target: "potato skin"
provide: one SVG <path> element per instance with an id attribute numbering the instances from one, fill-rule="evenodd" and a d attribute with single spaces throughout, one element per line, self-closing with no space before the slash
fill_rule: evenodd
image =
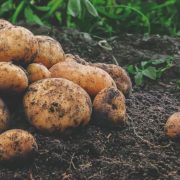
<path id="1" fill-rule="evenodd" d="M 29 63 L 33 60 L 37 52 L 38 47 L 38 43 L 36 39 L 32 33 L 28 30 L 25 28 L 18 26 L 11 26 L 13 27 L 8 27 L 1 29 L 0 34 L 0 50 L 1 48 L 0 55 L 0 59 L 1 63 L 3 61 L 9 62 L 7 61 L 14 61 L 18 63 L 28 64 Z"/>
<path id="2" fill-rule="evenodd" d="M 90 96 L 94 96 L 103 89 L 107 87 L 115 86 L 116 88 L 116 85 L 114 81 L 110 76 L 109 74 L 102 70 L 102 69 L 85 65 L 79 64 L 75 62 L 71 61 L 64 61 L 66 62 L 61 62 L 56 64 L 52 67 L 49 69 L 51 73 L 51 77 L 55 77 L 57 78 L 59 77 L 67 79 L 79 85 L 84 89 L 87 91 Z"/>
<path id="3" fill-rule="evenodd" d="M 106 88 L 99 92 L 95 98 L 93 102 L 93 116 L 98 124 L 108 125 L 111 124 L 113 125 L 122 124 L 125 122 L 126 118 L 126 111 L 125 98 L 121 91 L 114 87 L 109 87 L 111 88 Z"/>
<path id="4" fill-rule="evenodd" d="M 8 27 L 12 27 L 13 25 L 9 22 L 3 19 L 0 19 L 0 30 L 5 28 Z"/>
<path id="5" fill-rule="evenodd" d="M 9 62 L 0 62 L 0 90 L 2 91 L 17 92 L 21 92 L 25 90 L 27 88 L 28 84 L 28 79 L 26 74 L 25 71 L 21 70 L 23 69 Z"/>
<path id="6" fill-rule="evenodd" d="M 49 78 L 51 77 L 51 73 L 50 72 L 44 65 L 36 63 L 31 63 L 33 64 L 28 65 L 27 70 L 28 74 L 28 78 L 31 83 L 42 79 Z"/>
<path id="7" fill-rule="evenodd" d="M 55 64 L 61 61 L 64 61 L 65 59 L 65 55 L 63 50 L 59 42 L 52 38 L 48 36 L 35 36 L 37 41 L 38 41 L 38 46 L 39 46 L 38 50 L 37 55 L 34 60 L 35 63 L 40 63 L 44 65 L 49 69 L 51 67 Z"/>
<path id="8" fill-rule="evenodd" d="M 125 70 L 121 67 L 114 64 L 96 63 L 91 63 L 86 61 L 78 56 L 79 55 L 66 54 L 66 61 L 71 61 L 79 63 L 85 65 L 94 66 L 92 67 L 97 67 L 107 72 L 112 78 L 115 82 L 117 87 L 125 96 L 129 96 L 131 94 L 132 88 L 132 83 L 130 78 Z"/>
<path id="9" fill-rule="evenodd" d="M 175 112 L 177 113 L 172 114 L 168 119 L 165 125 L 165 132 L 168 137 L 173 138 L 178 138 L 176 137 L 180 138 L 180 112 Z"/>
<path id="10" fill-rule="evenodd" d="M 7 129 L 9 124 L 10 114 L 9 116 L 9 111 L 7 107 L 1 98 L 0 99 L 0 132 L 1 132 Z"/>
<path id="11" fill-rule="evenodd" d="M 50 78 L 46 79 L 40 80 L 30 85 L 27 92 L 24 97 L 24 107 L 26 115 L 30 123 L 38 129 L 49 132 L 55 132 L 59 133 L 63 132 L 68 129 L 81 125 L 85 125 L 89 122 L 92 111 L 92 104 L 89 95 L 79 86 L 68 80 L 60 78 Z"/>
<path id="12" fill-rule="evenodd" d="M 37 152 L 38 148 L 36 141 L 32 135 L 26 131 L 19 129 L 14 129 L 6 131 L 0 135 L 0 161 L 3 162 L 18 160 L 23 159 L 29 156 L 35 154 L 33 153 Z"/>
<path id="13" fill-rule="evenodd" d="M 129 95 L 131 94 L 132 88 L 132 83 L 127 73 L 122 67 L 112 64 L 98 63 L 93 63 L 95 64 L 91 64 L 91 65 L 102 69 L 108 73 L 112 78 L 115 82 L 117 87 L 123 94 L 128 96 Z"/>

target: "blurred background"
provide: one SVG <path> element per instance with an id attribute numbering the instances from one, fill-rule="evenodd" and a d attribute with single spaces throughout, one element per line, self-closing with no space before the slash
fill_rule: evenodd
<path id="1" fill-rule="evenodd" d="M 17 23 L 22 21 L 29 23 L 42 25 L 47 26 L 51 26 L 53 25 L 59 28 L 65 27 L 77 29 L 83 32 L 86 32 L 90 34 L 104 36 L 111 36 L 122 32 L 144 34 L 155 34 L 175 36 L 180 36 L 180 0 L 48 0 L 0 0 L 0 17 L 9 20 L 13 23 Z"/>

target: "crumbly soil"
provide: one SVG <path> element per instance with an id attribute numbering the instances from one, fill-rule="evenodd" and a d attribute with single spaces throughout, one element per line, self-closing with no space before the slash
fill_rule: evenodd
<path id="1" fill-rule="evenodd" d="M 66 180 L 71 179 L 105 180 L 112 179 L 130 179 L 134 180 L 139 179 L 169 179 L 176 180 L 180 179 L 180 142 L 178 139 L 174 140 L 169 139 L 165 136 L 164 129 L 164 125 L 167 119 L 173 112 L 180 111 L 180 94 L 173 80 L 180 77 L 179 71 L 173 69 L 158 82 L 147 81 L 143 87 L 139 88 L 134 86 L 132 95 L 126 99 L 128 118 L 128 122 L 126 126 L 113 128 L 102 127 L 93 123 L 70 134 L 62 136 L 44 134 L 38 131 L 28 123 L 23 113 L 21 102 L 19 97 L 9 98 L 9 106 L 12 112 L 17 111 L 12 117 L 11 128 L 22 128 L 28 130 L 36 137 L 39 148 L 39 152 L 33 161 L 19 165 L 18 161 L 15 166 L 5 165 L 0 165 L 0 179 L 4 180 L 21 179 L 40 180 L 49 179 L 53 180 L 60 179 Z M 180 38 L 161 37 L 154 35 L 146 38 L 141 35 L 136 35 L 126 34 L 108 39 L 108 43 L 113 47 L 112 51 L 108 51 L 99 46 L 100 37 L 94 37 L 87 34 L 72 30 L 61 30 L 45 28 L 41 28 L 36 26 L 27 26 L 36 34 L 41 34 L 53 36 L 60 41 L 66 53 L 77 54 L 82 57 L 93 62 L 100 62 L 113 63 L 112 55 L 118 60 L 119 64 L 123 66 L 130 63 L 134 64 L 144 60 L 171 55 L 177 55 L 179 52 L 180 42 Z"/>

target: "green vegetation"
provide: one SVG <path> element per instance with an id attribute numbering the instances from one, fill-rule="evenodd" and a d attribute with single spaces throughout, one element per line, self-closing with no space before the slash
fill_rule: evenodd
<path id="1" fill-rule="evenodd" d="M 111 36 L 120 32 L 143 33 L 153 33 L 173 35 L 180 35 L 180 25 L 179 21 L 180 17 L 180 0 L 168 0 L 164 1 L 156 0 L 150 0 L 146 1 L 140 0 L 130 0 L 126 1 L 114 0 L 53 0 L 46 1 L 40 0 L 1 0 L 0 3 L 1 6 L 0 11 L 0 17 L 7 19 L 14 23 L 21 20 L 32 23 L 36 23 L 40 25 L 49 25 L 47 26 L 55 25 L 61 27 L 68 27 L 80 29 L 82 31 L 87 32 L 92 34 L 101 35 Z"/>
<path id="2" fill-rule="evenodd" d="M 178 67 L 179 65 L 175 63 L 176 58 L 171 56 L 163 58 L 154 60 L 142 61 L 139 66 L 128 65 L 126 68 L 126 69 L 129 73 L 129 74 L 133 75 L 136 85 L 142 85 L 145 77 L 150 79 L 152 80 L 156 80 L 160 78 L 165 71 L 177 65 Z"/>

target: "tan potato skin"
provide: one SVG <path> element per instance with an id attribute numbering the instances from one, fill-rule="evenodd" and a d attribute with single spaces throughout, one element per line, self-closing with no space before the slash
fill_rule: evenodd
<path id="1" fill-rule="evenodd" d="M 32 154 L 37 151 L 38 147 L 36 141 L 32 135 L 26 131 L 19 129 L 13 129 L 5 132 L 0 135 L 0 161 L 12 161 L 15 159 L 19 159 L 24 158 Z"/>
<path id="2" fill-rule="evenodd" d="M 11 26 L 13 27 L 8 27 L 1 29 L 0 34 L 0 61 L 9 61 L 22 62 L 25 64 L 27 64 L 31 62 L 34 58 L 37 52 L 38 47 L 38 43 L 36 39 L 32 33 L 28 30 L 22 27 L 18 26 Z"/>
<path id="3" fill-rule="evenodd" d="M 110 75 L 115 82 L 118 89 L 125 95 L 130 95 L 132 90 L 132 83 L 130 78 L 125 70 L 121 67 L 114 64 L 96 63 L 90 63 L 79 57 L 78 55 L 66 54 L 66 61 L 72 61 L 85 65 L 94 66 L 92 67 L 97 67 L 104 70 L 105 71 Z"/>
<path id="4" fill-rule="evenodd" d="M 19 67 L 9 62 L 0 62 L 0 90 L 3 91 L 7 91 L 12 92 L 10 91 L 17 92 L 21 92 L 25 90 L 28 86 L 28 79 L 26 73 Z"/>
<path id="5" fill-rule="evenodd" d="M 0 30 L 5 28 L 8 27 L 12 27 L 13 25 L 9 22 L 3 19 L 0 19 Z"/>
<path id="6" fill-rule="evenodd" d="M 114 81 L 110 76 L 110 75 L 103 70 L 99 68 L 84 65 L 71 61 L 64 61 L 66 62 L 61 62 L 56 64 L 52 67 L 49 69 L 51 73 L 51 77 L 59 77 L 67 79 L 79 85 L 88 92 L 89 95 L 94 96 L 103 89 L 107 87 L 116 86 Z"/>
<path id="7" fill-rule="evenodd" d="M 24 97 L 24 107 L 26 115 L 30 123 L 38 129 L 43 130 L 49 132 L 57 132 L 61 133 L 68 129 L 81 125 L 85 125 L 89 122 L 92 111 L 92 104 L 89 95 L 79 86 L 68 80 L 60 78 L 51 78 L 47 79 L 44 79 L 36 82 L 30 85 L 27 92 Z"/>
<path id="8" fill-rule="evenodd" d="M 7 129 L 9 124 L 10 114 L 9 116 L 9 111 L 2 99 L 0 97 L 0 132 L 1 132 Z"/>
<path id="9" fill-rule="evenodd" d="M 55 64 L 61 61 L 64 61 L 65 59 L 65 55 L 63 50 L 59 42 L 52 38 L 48 36 L 35 36 L 38 42 L 38 46 L 39 46 L 37 55 L 34 60 L 35 63 L 40 63 L 44 65 L 49 69 L 51 67 Z"/>
<path id="10" fill-rule="evenodd" d="M 165 132 L 167 136 L 171 138 L 180 137 L 180 112 L 175 112 L 177 113 L 172 114 L 168 119 L 165 125 Z"/>
<path id="11" fill-rule="evenodd" d="M 132 83 L 127 73 L 122 67 L 112 64 L 98 63 L 93 63 L 95 64 L 91 64 L 91 65 L 102 69 L 108 73 L 112 78 L 115 82 L 118 89 L 125 95 L 129 95 L 131 93 L 132 89 Z"/>
<path id="12" fill-rule="evenodd" d="M 93 102 L 93 116 L 95 117 L 96 121 L 99 121 L 99 123 L 106 124 L 106 123 L 115 124 L 121 124 L 125 122 L 126 118 L 126 111 L 125 98 L 123 94 L 117 89 L 114 87 L 109 87 L 111 88 L 106 88 L 99 92 L 95 98 Z"/>
<path id="13" fill-rule="evenodd" d="M 27 70 L 28 74 L 28 78 L 31 83 L 42 79 L 49 78 L 51 77 L 51 73 L 50 72 L 44 65 L 35 63 L 31 63 L 33 64 L 28 65 Z"/>

